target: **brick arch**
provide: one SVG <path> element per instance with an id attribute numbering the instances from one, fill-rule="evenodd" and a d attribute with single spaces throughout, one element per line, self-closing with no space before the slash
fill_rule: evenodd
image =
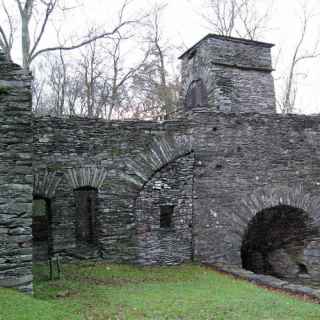
<path id="1" fill-rule="evenodd" d="M 67 169 L 64 175 L 68 184 L 70 185 L 72 189 L 77 189 L 83 187 L 91 187 L 97 189 L 101 188 L 107 176 L 107 172 L 106 168 L 94 166 L 90 166 L 86 167 L 74 168 Z"/>
<path id="2" fill-rule="evenodd" d="M 33 196 L 47 199 L 51 199 L 55 197 L 56 192 L 57 188 L 60 183 L 62 179 L 62 175 L 56 172 L 57 171 L 51 172 L 47 171 L 49 170 L 45 170 L 42 172 L 38 172 L 34 174 L 33 187 Z"/>
<path id="3" fill-rule="evenodd" d="M 156 138 L 147 151 L 143 153 L 139 153 L 134 159 L 129 159 L 126 163 L 127 173 L 120 173 L 120 179 L 122 183 L 127 185 L 132 191 L 139 192 L 143 189 L 144 185 L 154 176 L 154 174 L 170 163 L 178 159 L 191 153 L 192 151 L 192 144 L 190 136 L 182 136 L 178 137 L 168 136 L 163 136 L 165 137 Z"/>

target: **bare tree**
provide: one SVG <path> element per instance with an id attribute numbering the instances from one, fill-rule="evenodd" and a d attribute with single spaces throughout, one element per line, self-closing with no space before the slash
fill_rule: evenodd
<path id="1" fill-rule="evenodd" d="M 319 38 L 314 44 L 313 48 L 309 49 L 304 49 L 304 44 L 309 31 L 309 28 L 311 21 L 315 16 L 310 14 L 305 6 L 302 9 L 302 16 L 301 31 L 297 42 L 294 48 L 287 75 L 284 78 L 284 87 L 279 99 L 277 101 L 278 107 L 282 113 L 290 113 L 294 112 L 295 108 L 298 89 L 298 77 L 302 74 L 297 72 L 297 69 L 302 62 L 307 60 L 314 59 L 320 56 L 320 45 Z"/>
<path id="2" fill-rule="evenodd" d="M 144 115 L 153 118 L 169 118 L 173 113 L 177 104 L 179 85 L 180 83 L 178 75 L 168 71 L 170 60 L 170 55 L 175 52 L 176 48 L 163 36 L 163 29 L 161 25 L 161 17 L 162 11 L 166 8 L 167 4 L 156 4 L 146 24 L 146 35 L 144 40 L 150 48 L 150 54 L 148 59 L 135 78 L 133 89 L 135 92 L 136 99 L 134 105 L 136 105 L 135 116 Z"/>
<path id="3" fill-rule="evenodd" d="M 200 13 L 206 22 L 210 30 L 215 33 L 225 36 L 233 36 L 247 38 L 251 40 L 255 40 L 260 37 L 265 29 L 269 18 L 272 5 L 263 12 L 259 11 L 257 7 L 257 0 L 205 0 L 205 4 L 203 12 Z"/>
<path id="4" fill-rule="evenodd" d="M 5 28 L 5 23 L 0 24 L 0 48 L 2 49 L 6 56 L 8 60 L 11 60 L 11 51 L 13 46 L 13 42 L 15 33 L 15 24 L 13 20 L 13 18 L 9 13 L 9 11 L 7 7 L 4 2 L 3 0 L 1 3 L 1 9 L 3 12 L 5 16 L 7 28 Z"/>
<path id="5" fill-rule="evenodd" d="M 44 96 L 43 94 L 44 90 L 44 86 L 45 84 L 43 79 L 42 79 L 39 81 L 36 77 L 32 82 L 32 95 L 33 101 L 32 108 L 33 106 L 33 111 L 38 114 L 43 113 L 44 110 L 43 109 L 44 104 L 43 101 Z"/>
<path id="6" fill-rule="evenodd" d="M 151 17 L 150 31 L 149 36 L 149 41 L 152 47 L 153 51 L 152 53 L 155 58 L 156 66 L 158 72 L 160 77 L 159 91 L 159 95 L 163 98 L 163 104 L 162 108 L 165 114 L 166 119 L 173 112 L 171 103 L 170 94 L 167 84 L 167 73 L 165 63 L 165 50 L 166 48 L 161 45 L 162 36 L 161 32 L 160 19 L 161 11 L 165 6 L 155 7 L 153 14 Z"/>
<path id="7" fill-rule="evenodd" d="M 110 83 L 110 94 L 108 106 L 109 108 L 107 115 L 106 114 L 107 119 L 111 119 L 113 113 L 116 108 L 120 109 L 126 99 L 127 95 L 126 91 L 128 90 L 127 85 L 132 80 L 139 70 L 144 66 L 149 55 L 149 50 L 145 51 L 140 61 L 127 68 L 125 68 L 123 63 L 126 56 L 122 54 L 121 47 L 128 37 L 124 37 L 119 33 L 117 38 L 113 39 L 113 43 L 110 47 L 105 49 L 110 59 L 112 68 Z"/>
<path id="8" fill-rule="evenodd" d="M 108 31 L 104 30 L 93 33 L 91 32 L 87 35 L 83 36 L 77 43 L 69 43 L 59 44 L 55 46 L 41 48 L 40 44 L 45 34 L 51 17 L 56 10 L 62 7 L 61 0 L 14 0 L 17 6 L 20 20 L 21 34 L 21 42 L 23 63 L 23 67 L 28 71 L 32 62 L 40 55 L 47 52 L 64 51 L 68 51 L 80 48 L 96 40 L 109 38 L 116 34 L 119 30 L 128 25 L 137 22 L 136 20 L 126 19 L 124 17 L 130 1 L 126 0 L 122 3 L 120 10 L 121 22 Z M 0 29 L 2 43 L 0 42 L 1 47 L 6 48 L 6 52 L 10 52 L 12 45 L 13 38 L 12 36 L 12 30 L 6 33 L 4 28 Z M 32 19 L 36 20 L 37 30 L 31 30 L 30 26 Z M 15 14 L 9 14 L 8 10 L 6 10 L 7 17 L 10 25 L 12 25 L 12 16 Z M 42 16 L 36 16 L 36 12 Z M 63 7 L 64 11 L 67 8 Z"/>
<path id="9" fill-rule="evenodd" d="M 101 109 L 103 104 L 105 104 L 105 99 L 101 100 L 100 98 L 103 96 L 109 96 L 109 90 L 107 84 L 106 86 L 107 81 L 104 74 L 104 69 L 108 68 L 104 63 L 101 53 L 101 48 L 98 47 L 96 41 L 89 43 L 86 49 L 82 52 L 77 73 L 81 81 L 82 87 L 80 90 L 80 114 L 85 115 L 89 117 L 99 117 L 101 114 Z"/>
<path id="10" fill-rule="evenodd" d="M 62 116 L 65 112 L 65 105 L 66 95 L 65 95 L 67 83 L 67 68 L 64 57 L 62 51 L 60 51 L 57 59 L 53 59 L 49 60 L 51 65 L 50 68 L 51 72 L 50 73 L 50 79 L 51 87 L 53 90 L 53 95 L 54 97 L 53 102 L 53 106 L 54 114 L 58 116 Z"/>
<path id="11" fill-rule="evenodd" d="M 81 96 L 83 89 L 83 79 L 81 78 L 78 61 L 75 62 L 64 55 L 62 51 L 55 53 L 46 53 L 37 63 L 33 69 L 34 77 L 32 84 L 33 98 L 33 110 L 35 113 L 55 115 L 55 116 L 74 115 L 79 113 L 79 108 Z"/>

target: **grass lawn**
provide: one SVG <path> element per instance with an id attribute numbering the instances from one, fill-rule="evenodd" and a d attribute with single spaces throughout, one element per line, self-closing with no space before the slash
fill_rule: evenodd
<path id="1" fill-rule="evenodd" d="M 143 268 L 121 265 L 83 263 L 79 265 L 71 264 L 63 266 L 63 279 L 56 281 L 47 281 L 47 266 L 36 266 L 35 271 L 35 294 L 33 298 L 10 290 L 0 289 L 0 320 L 36 320 L 57 319 L 62 320 L 151 319 L 157 320 L 168 319 L 194 319 L 231 320 L 235 319 L 248 320 L 252 319 L 259 320 L 320 320 L 320 306 L 259 288 L 251 284 L 228 277 L 196 265 L 187 265 L 176 267 L 151 267 Z"/>

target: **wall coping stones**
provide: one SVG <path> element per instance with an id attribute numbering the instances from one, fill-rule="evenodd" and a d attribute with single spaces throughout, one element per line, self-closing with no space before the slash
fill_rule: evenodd
<path id="1" fill-rule="evenodd" d="M 222 263 L 211 265 L 207 266 L 216 270 L 250 282 L 270 288 L 279 289 L 289 293 L 294 294 L 304 295 L 317 300 L 320 301 L 320 290 L 308 287 L 301 285 L 290 283 L 272 276 L 257 274 L 254 273 L 235 266 L 226 265 Z"/>

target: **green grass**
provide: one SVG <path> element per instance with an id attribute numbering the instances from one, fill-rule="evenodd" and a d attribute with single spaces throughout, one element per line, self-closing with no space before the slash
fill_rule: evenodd
<path id="1" fill-rule="evenodd" d="M 82 320 L 131 319 L 153 319 L 157 320 L 168 319 L 186 320 L 191 319 L 233 320 L 237 319 L 246 320 L 256 319 L 263 320 L 320 320 L 320 306 L 257 287 L 244 281 L 237 280 L 196 265 L 187 265 L 176 267 L 154 267 L 142 268 L 123 265 L 116 265 L 85 263 L 79 265 L 71 264 L 63 266 L 64 278 L 56 281 L 47 281 L 47 266 L 36 266 L 35 271 L 35 293 L 34 298 L 11 291 L 5 290 L 0 290 L 0 320 L 37 320 L 48 319 L 71 320 L 78 319 Z"/>

